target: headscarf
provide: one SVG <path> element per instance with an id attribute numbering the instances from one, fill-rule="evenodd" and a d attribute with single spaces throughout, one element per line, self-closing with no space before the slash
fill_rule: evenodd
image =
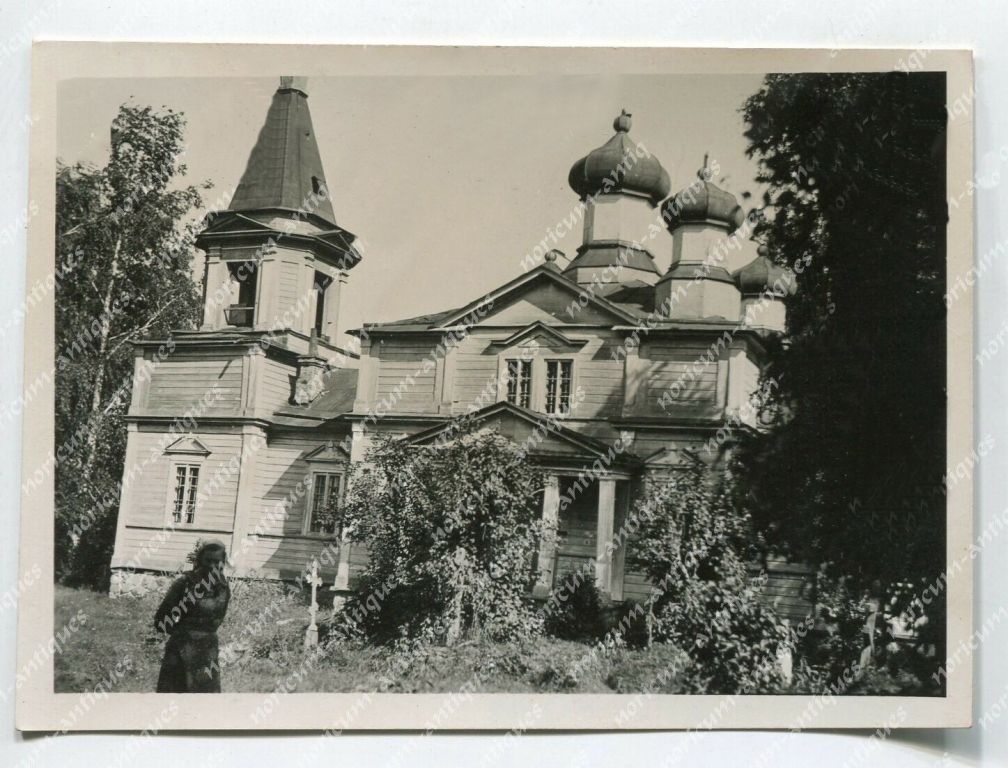
<path id="1" fill-rule="evenodd" d="M 193 577 L 199 578 L 198 574 L 207 572 L 203 564 L 204 557 L 208 554 L 222 554 L 226 564 L 226 548 L 224 543 L 218 539 L 209 539 L 201 542 L 194 555 L 193 564 Z M 227 589 L 227 580 L 221 571 L 220 576 L 212 586 L 212 590 L 215 594 L 222 589 Z"/>
<path id="2" fill-rule="evenodd" d="M 209 539 L 201 542 L 199 548 L 195 551 L 194 562 L 197 566 L 201 566 L 203 558 L 206 554 L 215 553 L 223 554 L 226 560 L 226 548 L 224 543 L 218 539 Z"/>

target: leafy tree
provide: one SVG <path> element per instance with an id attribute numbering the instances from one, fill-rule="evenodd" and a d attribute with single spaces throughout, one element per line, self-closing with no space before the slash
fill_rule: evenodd
<path id="1" fill-rule="evenodd" d="M 754 558 L 749 517 L 734 506 L 726 475 L 708 469 L 700 460 L 694 460 L 659 483 L 662 490 L 639 500 L 632 513 L 640 523 L 634 548 L 635 557 L 658 590 L 658 596 L 647 605 L 650 640 L 674 644 L 687 652 L 693 662 L 683 675 L 683 684 L 693 693 L 774 692 L 782 680 L 777 658 L 786 636 L 775 615 L 762 605 L 747 564 Z"/>
<path id="2" fill-rule="evenodd" d="M 766 377 L 778 383 L 767 407 L 786 415 L 775 428 L 750 435 L 737 451 L 745 498 L 759 530 L 780 553 L 822 567 L 829 578 L 843 578 L 853 595 L 867 590 L 886 601 L 900 583 L 934 582 L 945 564 L 946 306 L 945 82 L 943 73 L 896 73 L 771 75 L 743 106 L 750 155 L 759 159 L 766 215 L 759 231 L 779 265 L 796 270 L 797 293 L 789 299 L 786 343 L 773 343 Z"/>
<path id="3" fill-rule="evenodd" d="M 349 485 L 344 518 L 354 540 L 367 544 L 370 559 L 356 600 L 348 604 L 347 615 L 361 615 L 364 632 L 381 642 L 407 638 L 452 645 L 464 637 L 502 640 L 538 633 L 541 623 L 526 598 L 541 530 L 540 496 L 543 478 L 521 456 L 517 446 L 493 431 L 464 432 L 454 439 L 429 446 L 416 446 L 390 439 L 381 440 L 369 455 L 368 466 L 358 471 Z"/>
<path id="4" fill-rule="evenodd" d="M 184 173 L 183 115 L 168 109 L 159 113 L 148 107 L 123 105 L 111 125 L 111 148 L 108 161 L 102 169 L 89 164 L 58 165 L 56 183 L 56 458 L 56 574 L 74 582 L 101 587 L 107 583 L 126 440 L 124 419 L 132 386 L 133 356 L 130 342 L 141 337 L 167 338 L 171 329 L 194 326 L 200 299 L 190 273 L 195 250 L 192 212 L 202 204 L 198 187 L 178 185 Z"/>

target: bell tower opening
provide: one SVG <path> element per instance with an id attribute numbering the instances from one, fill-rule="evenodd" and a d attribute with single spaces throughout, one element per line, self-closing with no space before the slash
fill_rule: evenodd
<path id="1" fill-rule="evenodd" d="M 246 328 L 254 327 L 257 283 L 257 264 L 253 261 L 231 261 L 226 263 L 231 284 L 231 304 L 224 309 L 226 321 L 231 326 Z"/>

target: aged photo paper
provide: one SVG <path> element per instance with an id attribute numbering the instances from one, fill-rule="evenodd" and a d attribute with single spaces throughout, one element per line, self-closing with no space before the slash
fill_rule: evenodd
<path id="1" fill-rule="evenodd" d="M 33 47 L 31 145 L 25 327 L 16 727 L 26 731 L 308 730 L 489 731 L 970 727 L 973 653 L 992 627 L 973 616 L 972 561 L 1003 529 L 973 527 L 973 468 L 991 446 L 973 437 L 973 71 L 970 51 L 329 46 L 41 42 Z"/>

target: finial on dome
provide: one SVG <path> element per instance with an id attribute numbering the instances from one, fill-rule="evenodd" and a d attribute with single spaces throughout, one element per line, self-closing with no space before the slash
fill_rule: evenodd
<path id="1" fill-rule="evenodd" d="M 765 244 L 760 244 L 757 248 L 757 254 L 761 257 L 765 258 L 769 256 L 769 247 Z"/>
<path id="2" fill-rule="evenodd" d="M 281 76 L 279 90 L 295 90 L 307 96 L 307 77 L 301 76 Z"/>
<path id="3" fill-rule="evenodd" d="M 617 132 L 627 133 L 630 129 L 631 125 L 631 114 L 627 112 L 625 109 L 621 109 L 621 114 L 614 119 L 613 126 Z"/>
<path id="4" fill-rule="evenodd" d="M 702 167 L 697 172 L 697 177 L 702 180 L 706 181 L 710 181 L 712 173 L 709 167 L 709 152 L 705 152 L 704 155 Z"/>

